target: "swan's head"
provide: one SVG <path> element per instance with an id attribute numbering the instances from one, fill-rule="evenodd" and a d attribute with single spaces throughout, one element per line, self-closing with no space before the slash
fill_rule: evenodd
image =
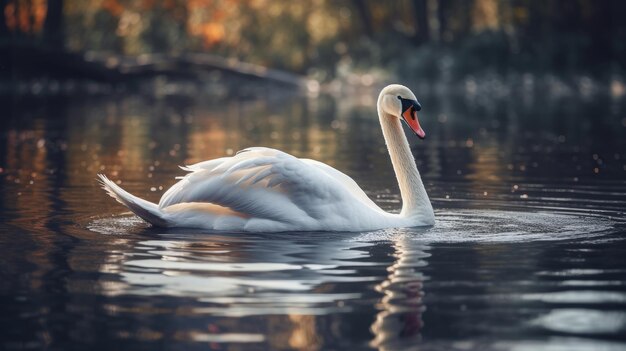
<path id="1" fill-rule="evenodd" d="M 417 112 L 421 110 L 421 106 L 412 91 L 403 85 L 394 84 L 386 87 L 381 91 L 378 102 L 380 108 L 388 115 L 403 119 L 411 129 L 419 138 L 424 139 L 426 135 L 419 122 Z"/>

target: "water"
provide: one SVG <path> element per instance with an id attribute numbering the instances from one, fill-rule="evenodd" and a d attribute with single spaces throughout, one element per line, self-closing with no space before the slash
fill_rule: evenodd
<path id="1" fill-rule="evenodd" d="M 307 98 L 295 96 L 234 97 L 221 101 L 206 97 L 121 95 L 94 97 L 3 100 L 9 111 L 2 119 L 0 146 L 0 328 L 2 349 L 143 349 L 314 350 L 318 349 L 525 350 L 623 350 L 626 346 L 626 147 L 625 101 L 610 97 L 546 99 L 542 94 L 493 100 L 463 95 L 417 93 L 423 106 L 420 122 L 428 134 L 426 141 L 410 140 L 436 212 L 437 224 L 432 228 L 394 229 L 360 233 L 207 233 L 200 230 L 150 228 L 108 197 L 98 186 L 95 173 L 103 172 L 131 192 L 155 202 L 182 172 L 175 166 L 223 156 L 252 145 L 275 147 L 299 156 L 319 159 L 351 175 L 378 204 L 392 212 L 400 207 L 397 187 L 375 115 L 375 91 L 361 96 Z"/>

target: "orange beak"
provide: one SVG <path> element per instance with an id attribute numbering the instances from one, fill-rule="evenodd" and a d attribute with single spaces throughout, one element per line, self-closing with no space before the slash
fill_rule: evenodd
<path id="1" fill-rule="evenodd" d="M 417 112 L 412 105 L 403 112 L 402 116 L 404 120 L 411 129 L 420 139 L 424 139 L 426 135 L 424 131 L 421 127 L 418 119 Z"/>

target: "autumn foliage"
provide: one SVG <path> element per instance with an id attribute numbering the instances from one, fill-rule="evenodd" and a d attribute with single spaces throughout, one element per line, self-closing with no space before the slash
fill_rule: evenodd
<path id="1" fill-rule="evenodd" d="M 549 67 L 587 67 L 591 65 L 626 62 L 626 21 L 626 2 L 610 0 L 556 0 L 534 1 L 504 0 L 401 0 L 395 1 L 347 0 L 276 1 L 262 0 L 3 0 L 0 32 L 13 37 L 43 38 L 49 1 L 62 2 L 63 46 L 72 51 L 93 51 L 129 55 L 152 53 L 174 54 L 184 52 L 205 52 L 303 73 L 342 64 L 354 65 L 364 61 L 367 66 L 386 66 L 405 53 L 417 57 L 428 53 L 412 51 L 419 47 L 434 46 L 463 51 L 456 56 L 479 55 L 478 64 L 487 56 L 495 63 L 510 66 L 540 64 Z"/>

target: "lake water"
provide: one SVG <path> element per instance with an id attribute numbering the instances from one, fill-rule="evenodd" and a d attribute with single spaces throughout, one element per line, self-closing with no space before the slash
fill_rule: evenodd
<path id="1" fill-rule="evenodd" d="M 182 172 L 176 166 L 231 154 L 248 146 L 276 147 L 297 156 L 319 159 L 351 175 L 376 203 L 393 212 L 402 205 L 375 111 L 376 91 L 333 98 L 275 95 L 210 98 L 206 96 L 117 94 L 68 98 L 4 98 L 0 140 L 0 348 L 7 350 L 52 349 L 215 350 L 349 350 L 375 348 L 386 350 L 625 350 L 626 342 L 626 101 L 608 96 L 548 96 L 540 92 L 503 98 L 462 94 L 433 94 L 415 89 L 423 107 L 420 120 L 429 137 L 409 139 L 436 213 L 438 223 L 432 228 L 402 228 L 360 233 L 209 233 L 199 230 L 150 228 L 110 198 L 99 187 L 95 174 L 103 172 L 130 192 L 155 202 Z"/>

